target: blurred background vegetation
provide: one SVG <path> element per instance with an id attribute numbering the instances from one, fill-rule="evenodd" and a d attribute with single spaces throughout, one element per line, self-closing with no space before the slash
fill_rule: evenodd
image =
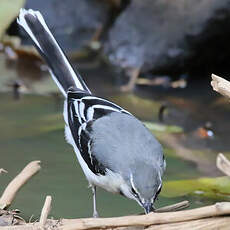
<path id="1" fill-rule="evenodd" d="M 24 32 L 17 26 L 16 19 L 21 7 L 30 8 L 41 11 L 48 25 L 74 66 L 78 69 L 91 90 L 99 96 L 107 98 L 125 108 L 143 121 L 163 144 L 167 162 L 167 168 L 164 180 L 163 190 L 157 202 L 157 207 L 187 199 L 191 201 L 191 208 L 230 199 L 230 180 L 222 175 L 216 168 L 215 161 L 217 153 L 222 152 L 230 158 L 229 132 L 230 128 L 229 116 L 230 108 L 227 100 L 213 92 L 210 86 L 210 73 L 216 73 L 228 79 L 230 68 L 229 62 L 230 54 L 229 38 L 230 34 L 230 0 L 173 0 L 51 0 L 47 1 L 19 0 L 0 0 L 0 160 L 0 166 L 8 170 L 8 174 L 1 175 L 0 193 L 13 176 L 31 160 L 42 160 L 42 171 L 29 182 L 18 195 L 13 207 L 19 208 L 27 219 L 34 213 L 35 218 L 39 213 L 46 194 L 52 195 L 54 201 L 51 215 L 55 217 L 81 217 L 91 216 L 92 210 L 91 190 L 87 188 L 87 182 L 78 164 L 72 148 L 64 141 L 64 124 L 62 116 L 62 108 L 63 100 L 55 84 L 49 75 L 47 67 L 33 47 L 31 42 Z M 141 208 L 133 201 L 99 190 L 98 197 L 99 213 L 103 216 L 115 216 L 142 212 Z"/>

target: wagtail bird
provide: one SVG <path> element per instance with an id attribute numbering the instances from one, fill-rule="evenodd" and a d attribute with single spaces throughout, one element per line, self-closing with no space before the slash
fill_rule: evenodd
<path id="1" fill-rule="evenodd" d="M 98 214 L 96 208 L 96 187 L 98 186 L 110 192 L 118 193 L 136 201 L 143 207 L 146 214 L 154 210 L 154 202 L 161 190 L 162 186 L 162 177 L 166 165 L 161 144 L 157 141 L 153 135 L 140 121 L 127 111 L 119 106 L 107 100 L 92 94 L 83 80 L 79 73 L 74 71 L 62 50 L 53 36 L 39 11 L 21 9 L 17 22 L 27 33 L 33 41 L 35 46 L 42 57 L 47 63 L 49 68 L 49 72 L 65 98 L 64 106 L 65 134 L 66 139 L 73 147 L 82 169 L 93 191 L 93 216 L 97 218 Z"/>

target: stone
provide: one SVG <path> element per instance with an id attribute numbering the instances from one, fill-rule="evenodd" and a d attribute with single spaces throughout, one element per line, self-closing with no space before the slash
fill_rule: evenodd
<path id="1" fill-rule="evenodd" d="M 51 31 L 60 44 L 62 48 L 66 51 L 77 51 L 88 45 L 94 37 L 98 30 L 101 30 L 103 26 L 107 23 L 109 16 L 110 9 L 108 4 L 104 1 L 96 0 L 47 0 L 41 0 L 37 1 L 31 0 L 27 0 L 25 7 L 27 9 L 39 10 L 41 12 Z M 31 43 L 30 39 L 25 35 L 24 31 L 20 30 L 21 35 L 24 43 Z"/>
<path id="2" fill-rule="evenodd" d="M 149 71 L 166 74 L 175 73 L 183 73 L 202 65 L 208 66 L 210 71 L 213 62 L 218 65 L 222 65 L 224 60 L 229 56 L 230 49 L 228 44 L 229 36 L 225 31 L 229 31 L 230 7 L 230 0 L 194 0 L 190 1 L 186 0 L 132 0 L 123 12 L 119 15 L 114 24 L 109 30 L 107 39 L 104 46 L 104 51 L 112 63 L 123 68 L 139 68 L 142 72 Z"/>

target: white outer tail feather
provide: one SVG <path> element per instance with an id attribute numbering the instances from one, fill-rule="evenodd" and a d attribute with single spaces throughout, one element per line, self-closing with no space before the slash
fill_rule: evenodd
<path id="1" fill-rule="evenodd" d="M 38 47 L 42 50 L 39 44 L 34 35 L 27 24 L 24 16 L 27 14 L 29 14 L 33 15 L 33 16 L 38 18 L 39 16 L 42 17 L 39 11 L 34 11 L 30 9 L 28 11 L 22 8 L 23 9 L 20 9 L 19 17 L 17 19 L 17 23 L 21 25 L 26 31 L 30 36 Z"/>
<path id="2" fill-rule="evenodd" d="M 73 79 L 76 85 L 76 87 L 82 90 L 86 90 L 85 89 L 79 80 L 76 74 L 65 56 L 63 52 L 56 41 L 49 29 L 43 17 L 39 11 L 34 11 L 31 9 L 28 10 L 24 9 L 20 9 L 19 17 L 17 19 L 17 23 L 20 24 L 29 35 L 34 42 L 41 51 L 43 52 L 43 51 L 37 40 L 27 23 L 25 19 L 25 15 L 29 14 L 32 15 L 38 19 L 44 28 L 48 33 L 52 39 L 57 48 L 58 48 L 63 59 L 70 72 Z M 49 68 L 49 71 L 52 77 L 59 88 L 65 97 L 67 97 L 67 93 L 63 88 L 56 78 L 52 71 Z M 88 91 L 90 92 L 89 88 Z"/>

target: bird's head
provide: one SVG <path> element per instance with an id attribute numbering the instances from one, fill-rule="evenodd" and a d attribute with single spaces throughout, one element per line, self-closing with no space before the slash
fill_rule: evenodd
<path id="1" fill-rule="evenodd" d="M 153 167 L 152 165 L 144 164 L 145 165 L 140 165 L 135 167 L 134 169 L 129 175 L 126 180 L 126 186 L 125 186 L 121 188 L 121 193 L 127 197 L 136 200 L 140 206 L 144 208 L 146 215 L 150 212 L 155 210 L 154 205 L 154 203 L 160 192 L 162 187 L 162 173 L 161 169 L 157 167 Z M 142 167 L 141 170 L 138 170 L 138 167 Z M 141 174 L 137 172 L 142 172 Z"/>

